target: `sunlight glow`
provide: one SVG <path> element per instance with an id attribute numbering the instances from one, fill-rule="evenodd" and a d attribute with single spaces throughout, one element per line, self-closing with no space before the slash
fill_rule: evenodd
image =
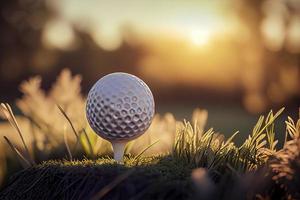
<path id="1" fill-rule="evenodd" d="M 192 30 L 189 35 L 190 39 L 193 44 L 198 46 L 202 46 L 208 43 L 212 36 L 214 32 L 214 30 L 206 29 L 200 29 L 196 30 Z"/>
<path id="2" fill-rule="evenodd" d="M 90 31 L 95 42 L 105 50 L 114 50 L 121 46 L 122 40 L 122 25 L 133 27 L 134 32 L 140 35 L 144 35 L 144 39 L 149 37 L 149 33 L 167 32 L 175 36 L 183 37 L 191 44 L 195 46 L 201 46 L 207 43 L 211 37 L 211 33 L 218 33 L 219 29 L 224 28 L 225 21 L 224 16 L 221 11 L 223 8 L 224 3 L 212 1 L 184 1 L 178 0 L 152 1 L 147 1 L 133 0 L 129 3 L 125 1 L 111 0 L 108 4 L 105 0 L 91 1 L 94 3 L 85 3 L 85 1 L 75 0 L 63 0 L 57 1 L 56 6 L 65 19 L 73 24 L 82 24 Z M 168 10 L 172 8 L 171 12 Z"/>
<path id="3" fill-rule="evenodd" d="M 106 28 L 104 29 L 100 26 L 96 26 L 92 32 L 92 36 L 95 42 L 102 48 L 108 51 L 112 51 L 115 50 L 120 47 L 120 46 L 122 42 L 122 36 L 119 29 L 115 27 L 109 26 L 105 26 Z"/>
<path id="4" fill-rule="evenodd" d="M 50 48 L 56 48 L 64 50 L 67 50 L 71 48 L 74 44 L 75 37 L 74 32 L 70 24 L 64 21 L 60 20 L 52 20 L 46 24 L 43 34 L 42 40 L 45 45 Z"/>

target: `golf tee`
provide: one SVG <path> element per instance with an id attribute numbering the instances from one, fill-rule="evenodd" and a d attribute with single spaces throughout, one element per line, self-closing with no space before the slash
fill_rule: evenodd
<path id="1" fill-rule="evenodd" d="M 114 155 L 114 159 L 119 162 L 123 162 L 123 158 L 125 147 L 125 146 L 127 142 L 111 142 L 112 144 Z"/>

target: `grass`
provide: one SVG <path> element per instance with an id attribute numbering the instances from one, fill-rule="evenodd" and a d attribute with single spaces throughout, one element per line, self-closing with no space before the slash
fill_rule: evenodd
<path id="1" fill-rule="evenodd" d="M 192 187 L 189 176 L 193 167 L 169 156 L 163 156 L 141 157 L 137 160 L 134 156 L 127 156 L 124 161 L 124 165 L 120 164 L 109 158 L 100 158 L 96 160 L 69 161 L 65 160 L 48 161 L 16 174 L 12 179 L 12 183 L 1 192 L 0 199 L 53 199 L 89 199 L 101 196 L 107 199 L 127 199 L 131 198 L 146 199 L 156 199 L 165 195 L 177 199 L 177 197 L 190 197 L 190 190 Z M 170 191 L 157 191 L 167 187 Z M 162 192 L 168 193 L 172 191 L 176 193 L 170 194 L 162 194 Z M 107 190 L 104 194 L 103 189 L 108 186 Z M 185 191 L 180 187 L 186 187 Z M 116 185 L 111 183 L 117 182 Z M 122 181 L 115 181 L 119 179 Z"/>
<path id="2" fill-rule="evenodd" d="M 222 171 L 223 165 L 225 164 L 237 171 L 243 173 L 255 169 L 266 162 L 268 156 L 275 152 L 277 141 L 275 140 L 274 123 L 275 119 L 282 113 L 284 109 L 280 109 L 277 113 L 270 112 L 266 118 L 263 116 L 260 117 L 251 134 L 240 147 L 236 146 L 233 142 L 234 137 L 239 133 L 235 133 L 225 141 L 220 140 L 219 134 L 214 133 L 213 128 L 205 132 L 201 131 L 195 122 L 194 126 L 187 122 L 182 125 L 178 133 L 177 139 L 175 143 L 174 152 L 174 156 L 178 158 L 184 158 L 188 162 L 193 163 L 195 167 L 204 167 L 210 170 Z"/>
<path id="3" fill-rule="evenodd" d="M 236 146 L 233 141 L 239 132 L 234 133 L 231 137 L 226 140 L 212 130 L 204 131 L 195 122 L 193 126 L 188 122 L 184 121 L 178 125 L 177 135 L 171 152 L 162 155 L 144 156 L 143 153 L 155 145 L 158 141 L 148 146 L 136 156 L 126 154 L 123 164 L 118 163 L 108 156 L 101 157 L 95 160 L 86 159 L 82 160 L 76 160 L 69 158 L 71 160 L 49 160 L 25 169 L 14 175 L 0 194 L 0 199 L 126 199 L 223 199 L 246 199 L 274 197 L 297 197 L 297 190 L 283 181 L 285 187 L 279 186 L 274 179 L 282 181 L 284 171 L 291 176 L 298 173 L 288 163 L 299 163 L 300 157 L 295 150 L 295 144 L 300 150 L 299 133 L 299 121 L 296 125 L 290 117 L 287 122 L 287 134 L 291 138 L 283 149 L 277 152 L 274 128 L 275 119 L 283 112 L 282 108 L 275 115 L 272 111 L 265 117 L 261 116 L 251 134 L 241 146 Z M 254 184 L 249 185 L 250 180 L 260 183 L 259 188 Z M 291 160 L 281 160 L 286 157 Z M 296 181 L 295 185 L 300 184 Z M 72 122 L 68 120 L 71 126 Z"/>
<path id="4" fill-rule="evenodd" d="M 30 130 L 22 129 L 8 104 L 1 104 L 1 113 L 8 120 L 18 134 L 3 136 L 14 156 L 8 155 L 6 159 L 13 163 L 7 166 L 11 170 L 11 166 L 22 165 L 23 169 L 14 174 L 2 188 L 0 192 L 0 199 L 276 199 L 300 199 L 300 145 L 300 120 L 295 121 L 289 117 L 286 122 L 286 132 L 284 147 L 278 150 L 275 130 L 275 121 L 285 109 L 281 109 L 277 112 L 270 111 L 267 116 L 260 116 L 256 124 L 245 141 L 240 145 L 236 145 L 234 141 L 239 137 L 239 132 L 234 133 L 226 139 L 222 134 L 216 132 L 212 129 L 204 130 L 208 112 L 201 110 L 195 110 L 191 122 L 185 121 L 181 122 L 175 120 L 171 113 L 163 117 L 156 116 L 148 132 L 136 140 L 129 143 L 126 148 L 126 155 L 123 164 L 118 163 L 111 158 L 111 147 L 109 143 L 101 139 L 87 126 L 80 109 L 73 113 L 74 108 L 84 108 L 82 98 L 79 94 L 78 77 L 75 82 L 66 71 L 64 77 L 59 79 L 51 94 L 60 94 L 59 80 L 63 78 L 64 88 L 72 88 L 71 95 L 65 95 L 70 99 L 60 98 L 60 95 L 47 97 L 39 88 L 39 79 L 35 79 L 22 86 L 26 96 L 18 103 L 30 126 Z M 71 87 L 67 87 L 66 79 L 75 84 Z M 65 94 L 70 90 L 62 90 Z M 15 141 L 20 141 L 18 146 Z"/>

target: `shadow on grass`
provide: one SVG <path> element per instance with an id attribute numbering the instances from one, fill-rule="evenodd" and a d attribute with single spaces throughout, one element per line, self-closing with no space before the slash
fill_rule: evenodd
<path id="1" fill-rule="evenodd" d="M 175 160 L 169 156 L 156 156 L 152 157 L 143 157 L 137 161 L 132 158 L 126 157 L 124 165 L 117 163 L 113 160 L 107 157 L 100 158 L 95 161 L 90 160 L 74 161 L 71 162 L 66 160 L 48 161 L 36 166 L 21 171 L 11 177 L 9 182 L 2 190 L 0 194 L 0 199 L 94 199 L 98 199 L 103 197 L 103 199 L 187 199 L 192 198 L 192 183 L 190 179 L 190 175 L 192 167 L 185 163 Z M 118 181 L 119 177 L 127 173 L 127 176 L 123 180 Z M 111 183 L 116 182 L 116 184 Z"/>
<path id="2" fill-rule="evenodd" d="M 137 160 L 131 156 L 126 156 L 123 164 L 118 163 L 109 157 L 102 157 L 95 160 L 83 160 L 79 161 L 57 160 L 47 161 L 35 166 L 23 170 L 12 176 L 7 184 L 0 192 L 0 200 L 20 199 L 24 200 L 45 199 L 89 199 L 93 200 L 104 199 L 200 199 L 208 200 L 219 199 L 284 199 L 292 193 L 296 198 L 300 196 L 295 188 L 300 184 L 291 181 L 286 184 L 287 188 L 283 188 L 282 184 L 278 184 L 272 180 L 273 175 L 268 168 L 268 164 L 261 167 L 256 170 L 240 174 L 229 168 L 216 175 L 213 171 L 202 168 L 197 168 L 205 174 L 195 173 L 195 166 L 183 160 L 177 159 L 170 155 L 160 156 L 142 157 Z M 298 181 L 299 174 L 295 172 L 294 175 Z M 275 164 L 279 162 L 272 159 Z"/>

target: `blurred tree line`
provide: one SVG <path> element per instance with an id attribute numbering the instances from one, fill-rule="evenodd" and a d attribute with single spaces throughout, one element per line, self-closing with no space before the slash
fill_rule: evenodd
<path id="1" fill-rule="evenodd" d="M 16 89 L 21 81 L 35 74 L 43 75 L 43 87 L 48 88 L 62 68 L 69 67 L 73 72 L 82 74 L 84 92 L 96 80 L 104 74 L 117 71 L 123 71 L 139 75 L 138 65 L 140 61 L 147 53 L 147 49 L 144 45 L 134 44 L 124 39 L 121 45 L 118 49 L 110 51 L 105 50 L 95 43 L 90 33 L 73 25 L 76 43 L 76 48 L 65 50 L 48 48 L 42 43 L 43 32 L 47 22 L 58 15 L 57 10 L 44 0 L 12 0 L 0 2 L 0 50 L 0 87 L 1 101 L 13 100 L 19 94 Z M 241 50 L 238 56 L 243 64 L 241 75 L 241 81 L 243 85 L 243 91 L 238 91 L 237 98 L 249 108 L 254 108 L 253 112 L 258 112 L 270 104 L 278 105 L 288 101 L 299 101 L 300 69 L 300 45 L 300 41 L 290 42 L 288 36 L 290 26 L 295 20 L 295 16 L 299 17 L 300 10 L 299 1 L 285 0 L 286 1 L 266 0 L 262 1 L 258 0 L 228 0 L 228 11 L 243 24 L 243 29 L 247 38 L 233 41 L 232 45 Z M 270 15 L 275 17 L 284 32 L 284 37 L 279 45 L 274 47 L 274 41 L 270 46 L 262 33 L 262 26 Z M 188 88 L 179 85 L 164 91 L 154 87 L 155 93 L 163 93 L 170 98 L 184 96 L 191 94 L 189 98 L 198 98 L 200 94 L 194 92 L 195 88 Z M 201 98 L 208 96 L 212 98 L 216 97 L 213 91 L 207 91 L 201 94 Z"/>
<path id="2" fill-rule="evenodd" d="M 107 51 L 98 46 L 94 41 L 89 33 L 73 27 L 77 44 L 76 48 L 66 51 L 58 49 L 52 49 L 45 47 L 42 41 L 43 31 L 47 22 L 56 16 L 56 11 L 43 0 L 13 0 L 9 1 L 0 1 L 0 7 L 1 11 L 0 18 L 0 47 L 1 51 L 0 58 L 0 86 L 1 100 L 13 100 L 19 94 L 16 89 L 22 80 L 26 79 L 30 76 L 38 74 L 43 76 L 43 87 L 48 88 L 62 68 L 68 67 L 75 73 L 80 73 L 84 77 L 83 82 L 83 90 L 104 74 L 117 71 L 123 71 L 135 74 L 137 73 L 137 64 L 144 52 L 143 47 L 130 45 L 125 39 L 122 44 L 118 49 L 111 51 Z"/>
<path id="3" fill-rule="evenodd" d="M 281 105 L 290 102 L 295 102 L 299 107 L 300 87 L 300 1 L 286 0 L 282 1 L 270 0 L 253 0 L 249 1 L 245 0 L 233 0 L 231 4 L 236 17 L 240 19 L 247 33 L 247 39 L 245 43 L 242 39 L 237 45 L 241 52 L 244 65 L 242 75 L 244 90 L 243 100 L 245 106 L 255 112 L 259 112 L 269 105 Z"/>

